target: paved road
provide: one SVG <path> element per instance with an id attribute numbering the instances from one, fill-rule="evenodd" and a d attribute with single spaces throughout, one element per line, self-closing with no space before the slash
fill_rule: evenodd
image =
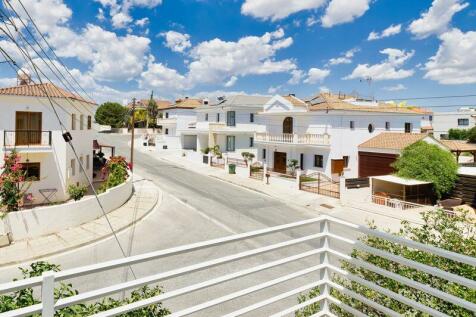
<path id="1" fill-rule="evenodd" d="M 294 208 L 268 196 L 186 170 L 168 162 L 158 160 L 147 153 L 135 152 L 135 172 L 140 175 L 153 181 L 164 193 L 164 199 L 160 207 L 130 229 L 121 233 L 118 237 L 128 254 L 137 254 L 210 239 L 318 216 L 305 209 Z M 133 267 L 137 276 L 155 273 L 257 247 L 277 241 L 282 241 L 285 235 L 274 236 L 236 243 L 222 247 L 195 252 L 191 255 L 178 256 Z M 269 280 L 298 270 L 317 262 L 316 258 L 288 265 L 244 278 L 239 281 L 226 283 L 208 290 L 196 292 L 193 296 L 167 301 L 165 304 L 175 310 L 252 285 L 259 281 Z M 251 258 L 234 263 L 166 281 L 160 283 L 168 290 L 175 289 L 216 276 L 232 272 L 268 261 L 307 250 L 313 245 L 308 245 L 280 250 L 257 258 Z M 67 268 L 89 264 L 122 257 L 116 242 L 112 237 L 80 249 L 46 259 Z M 302 279 L 281 285 L 242 299 L 201 313 L 196 316 L 211 316 L 235 309 L 244 303 L 278 294 L 309 281 L 317 276 L 311 274 Z M 128 270 L 120 269 L 105 274 L 73 280 L 73 284 L 82 291 L 91 289 L 130 279 Z M 124 136 L 110 135 L 100 135 L 100 143 L 117 145 L 115 153 L 129 157 L 128 137 Z M 19 274 L 15 267 L 0 270 L 0 281 L 6 281 Z M 266 316 L 270 311 L 263 310 L 250 316 Z M 294 296 L 282 305 L 296 304 Z M 288 233 L 293 236 L 302 235 L 302 231 Z"/>

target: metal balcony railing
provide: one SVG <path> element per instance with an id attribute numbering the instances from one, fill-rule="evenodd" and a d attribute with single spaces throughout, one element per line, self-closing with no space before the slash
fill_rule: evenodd
<path id="1" fill-rule="evenodd" d="M 328 216 L 323 216 L 316 218 L 167 249 L 58 272 L 48 272 L 43 275 L 0 285 L 0 295 L 28 288 L 41 288 L 41 303 L 0 314 L 0 316 L 24 316 L 41 313 L 43 317 L 52 317 L 58 309 L 102 298 L 143 286 L 179 277 L 188 284 L 164 292 L 159 295 L 107 310 L 93 316 L 116 316 L 160 302 L 167 306 L 167 300 L 183 297 L 185 307 L 172 312 L 171 316 L 183 316 L 205 311 L 207 316 L 286 316 L 312 304 L 318 305 L 312 316 L 335 316 L 330 309 L 330 305 L 335 304 L 342 310 L 356 316 L 367 316 L 363 313 L 336 298 L 335 291 L 364 304 L 387 316 L 400 316 L 400 314 L 381 304 L 346 287 L 346 283 L 337 283 L 335 276 L 360 285 L 381 296 L 398 301 L 430 316 L 448 316 L 423 304 L 416 299 L 406 297 L 404 293 L 397 293 L 345 270 L 340 266 L 340 261 L 344 260 L 358 268 L 364 269 L 426 294 L 442 300 L 476 313 L 476 304 L 377 266 L 360 258 L 350 257 L 351 249 L 377 256 L 421 273 L 472 289 L 476 289 L 476 281 L 464 277 L 390 252 L 372 247 L 359 240 L 359 236 L 366 235 L 407 248 L 472 266 L 476 266 L 476 258 L 471 257 L 423 244 L 384 232 L 353 224 Z M 77 282 L 82 277 L 90 281 L 94 280 L 94 274 L 103 274 L 110 277 L 112 270 L 131 265 L 137 266 L 155 260 L 165 261 L 169 258 L 181 255 L 194 262 L 166 271 L 160 271 L 161 265 L 154 265 L 155 272 L 132 280 L 98 288 L 54 301 L 54 284 L 74 278 Z M 319 288 L 318 296 L 293 303 L 297 295 Z M 213 248 L 223 247 L 227 252 L 221 257 L 210 258 Z M 232 281 L 241 281 L 238 285 L 213 292 L 213 288 Z M 286 269 L 270 279 L 266 273 L 278 268 Z M 198 290 L 206 290 L 205 298 L 197 303 L 196 296 Z M 221 275 L 211 268 L 225 266 L 225 274 Z M 243 268 L 237 265 L 252 257 L 252 263 Z M 193 281 L 190 275 L 201 272 L 199 282 Z M 262 294 L 264 290 L 273 290 L 276 292 Z M 239 242 L 239 249 L 232 246 Z M 209 312 L 215 308 L 220 312 Z M 203 257 L 199 256 L 201 249 Z"/>
<path id="2" fill-rule="evenodd" d="M 27 146 L 51 146 L 52 142 L 52 131 L 25 130 L 4 130 L 4 147 Z"/>
<path id="3" fill-rule="evenodd" d="M 284 133 L 280 134 L 260 133 L 255 133 L 254 142 L 273 143 L 289 144 L 308 145 L 323 145 L 327 146 L 330 145 L 330 136 L 327 134 L 296 134 Z"/>

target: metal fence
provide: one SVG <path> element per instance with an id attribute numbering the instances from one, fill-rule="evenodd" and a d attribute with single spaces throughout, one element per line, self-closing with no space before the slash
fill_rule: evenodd
<path id="1" fill-rule="evenodd" d="M 335 198 L 340 198 L 340 187 L 338 182 L 335 182 L 324 174 L 318 172 L 307 175 L 301 175 L 300 180 L 299 186 L 300 190 L 327 196 Z"/>
<path id="2" fill-rule="evenodd" d="M 237 167 L 241 167 L 245 168 L 249 165 L 247 165 L 247 161 L 243 159 L 235 158 L 228 158 L 228 164 L 233 164 L 237 166 Z"/>
<path id="3" fill-rule="evenodd" d="M 250 178 L 259 180 L 263 180 L 264 176 L 264 168 L 260 165 L 256 164 L 252 164 L 250 167 Z"/>
<path id="4" fill-rule="evenodd" d="M 146 299 L 142 299 L 99 313 L 93 316 L 116 316 L 174 298 L 185 297 L 185 303 L 192 303 L 193 293 L 199 290 L 208 290 L 227 282 L 248 278 L 250 285 L 221 289 L 201 302 L 173 312 L 170 316 L 183 316 L 201 312 L 208 316 L 240 316 L 250 313 L 254 316 L 286 316 L 310 305 L 316 309 L 312 316 L 335 316 L 331 309 L 332 304 L 354 316 L 367 316 L 363 313 L 338 299 L 337 292 L 376 310 L 386 316 L 400 316 L 400 314 L 381 303 L 391 299 L 407 305 L 421 313 L 433 316 L 448 316 L 423 304 L 420 298 L 410 298 L 407 294 L 394 292 L 345 269 L 339 264 L 341 260 L 389 279 L 400 285 L 422 292 L 422 297 L 433 297 L 464 309 L 470 314 L 476 312 L 476 304 L 432 286 L 432 277 L 467 287 L 470 291 L 476 289 L 476 281 L 424 263 L 414 261 L 383 249 L 375 249 L 357 238 L 364 235 L 382 239 L 383 243 L 393 243 L 435 258 L 439 257 L 472 267 L 476 266 L 476 258 L 471 257 L 423 244 L 384 232 L 353 224 L 328 216 L 321 217 L 253 231 L 129 257 L 59 272 L 46 272 L 41 276 L 24 279 L 0 285 L 0 295 L 28 288 L 41 288 L 41 301 L 37 304 L 0 314 L 1 317 L 12 316 L 27 316 L 41 313 L 43 317 L 54 317 L 55 311 L 74 305 L 96 300 L 146 285 L 158 283 L 175 277 L 182 277 L 188 282 L 190 274 L 206 271 L 206 279 L 188 284 Z M 146 263 L 153 260 L 164 260 L 175 255 L 182 255 L 197 261 L 192 264 L 174 268 L 161 273 L 159 265 L 155 266 L 157 271 L 130 281 L 113 284 L 55 300 L 54 285 L 78 277 L 91 278 L 96 274 L 107 274 L 109 270 Z M 360 258 L 349 256 L 350 250 L 357 250 L 390 261 L 395 265 L 413 269 L 420 274 L 427 274 L 426 282 L 418 282 L 396 273 L 388 268 L 377 266 Z M 336 277 L 365 287 L 375 296 L 365 296 L 337 281 Z M 256 278 L 256 274 L 283 267 L 288 268 L 285 273 L 267 280 Z M 293 300 L 300 294 L 316 288 L 320 289 L 318 296 L 304 299 L 299 303 Z M 224 246 L 230 253 L 220 257 L 210 258 L 213 248 Z M 219 266 L 229 266 L 222 275 L 213 276 L 209 271 Z M 247 247 L 236 252 L 231 243 L 246 242 Z M 244 268 L 236 266 L 242 259 L 256 259 Z M 235 304 L 217 313 L 213 313 L 213 309 L 230 302 Z M 263 298 L 262 290 L 275 289 L 274 293 Z M 281 250 L 292 250 L 290 254 L 274 253 Z M 194 252 L 204 250 L 203 257 L 198 257 Z M 301 264 L 297 269 L 288 264 Z M 286 284 L 291 281 L 300 281 L 300 283 Z M 291 288 L 284 288 L 284 285 L 295 285 Z M 380 302 L 373 301 L 380 296 Z"/>
<path id="5" fill-rule="evenodd" d="M 211 165 L 212 167 L 225 168 L 225 160 L 223 158 L 213 157 L 211 159 Z"/>

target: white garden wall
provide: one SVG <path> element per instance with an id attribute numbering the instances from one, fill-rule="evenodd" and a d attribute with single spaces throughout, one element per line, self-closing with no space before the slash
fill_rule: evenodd
<path id="1" fill-rule="evenodd" d="M 31 239 L 40 236 L 49 234 L 73 227 L 95 220 L 103 215 L 95 196 L 89 196 L 80 200 L 57 205 L 42 207 L 8 213 L 0 222 L 0 235 L 4 235 L 10 233 L 13 240 Z M 116 187 L 109 189 L 105 193 L 99 194 L 99 198 L 107 214 L 112 211 L 123 205 L 129 199 L 132 194 L 133 188 L 132 178 L 130 176 L 126 182 Z"/>

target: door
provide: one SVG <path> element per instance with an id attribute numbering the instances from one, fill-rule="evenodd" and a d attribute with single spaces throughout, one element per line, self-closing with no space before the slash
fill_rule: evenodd
<path id="1" fill-rule="evenodd" d="M 283 122 L 283 134 L 292 134 L 293 132 L 293 118 L 291 117 L 286 117 Z"/>
<path id="2" fill-rule="evenodd" d="M 285 152 L 274 152 L 274 171 L 280 173 L 286 173 L 286 163 L 287 161 Z"/>
<path id="3" fill-rule="evenodd" d="M 344 159 L 332 159 L 331 162 L 331 173 L 332 175 L 336 174 L 340 176 L 341 175 L 343 174 L 344 165 L 345 165 Z"/>
<path id="4" fill-rule="evenodd" d="M 41 144 L 42 118 L 42 112 L 20 112 L 16 112 L 15 131 L 15 145 L 36 145 Z"/>

